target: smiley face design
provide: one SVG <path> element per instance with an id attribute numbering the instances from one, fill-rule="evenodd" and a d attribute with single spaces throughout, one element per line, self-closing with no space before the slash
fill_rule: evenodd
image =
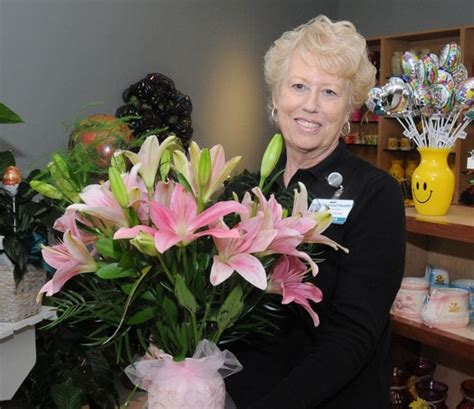
<path id="1" fill-rule="evenodd" d="M 416 181 L 413 185 L 412 189 L 412 193 L 414 200 L 421 204 L 427 203 L 431 198 L 433 194 L 433 190 L 428 188 L 428 184 L 426 181 L 420 182 L 421 181 Z"/>
<path id="2" fill-rule="evenodd" d="M 444 277 L 441 275 L 439 274 L 435 276 L 435 283 L 438 284 L 444 284 Z"/>
<path id="3" fill-rule="evenodd" d="M 414 202 L 417 213 L 424 215 L 431 215 L 435 216 L 447 214 L 446 213 L 451 203 L 454 191 L 455 178 L 453 173 L 449 166 L 447 161 L 450 150 L 449 148 L 432 148 L 427 147 L 418 149 L 421 155 L 421 161 L 419 165 L 413 172 L 411 182 L 412 197 Z"/>

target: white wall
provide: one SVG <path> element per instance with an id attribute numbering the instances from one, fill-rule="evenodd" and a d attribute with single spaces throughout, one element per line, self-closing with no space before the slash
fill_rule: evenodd
<path id="1" fill-rule="evenodd" d="M 68 137 L 64 125 L 90 113 L 101 112 L 113 113 L 122 103 L 121 94 L 126 87 L 151 72 L 161 72 L 173 78 L 178 88 L 191 96 L 195 109 L 193 113 L 194 139 L 203 145 L 222 143 L 230 155 L 244 154 L 244 166 L 256 168 L 267 138 L 274 132 L 268 122 L 265 110 L 265 88 L 262 73 L 262 59 L 267 48 L 281 33 L 321 13 L 333 18 L 352 20 L 364 35 L 378 35 L 474 23 L 474 0 L 468 0 L 290 0 L 0 0 L 0 101 L 7 103 L 23 117 L 26 123 L 19 125 L 1 125 L 0 130 L 0 150 L 12 148 L 25 173 L 32 168 L 44 166 L 53 151 L 66 147 Z M 101 101 L 103 105 L 83 107 L 88 104 Z"/>
<path id="2" fill-rule="evenodd" d="M 376 36 L 409 32 L 456 27 L 460 25 L 474 25 L 474 0 L 468 0 L 353 0 L 338 0 L 338 9 L 337 13 L 338 19 L 347 19 L 352 21 L 364 36 Z"/>
<path id="3" fill-rule="evenodd" d="M 63 122 L 70 123 L 87 114 L 99 112 L 113 113 L 122 104 L 121 93 L 129 85 L 151 72 L 161 72 L 171 77 L 181 91 L 190 95 L 195 109 L 193 113 L 194 139 L 204 146 L 222 142 L 229 155 L 244 154 L 244 166 L 256 168 L 267 139 L 275 131 L 269 126 L 265 110 L 265 90 L 262 72 L 262 59 L 267 48 L 281 33 L 322 12 L 335 19 L 337 3 L 329 0 L 30 0 L 0 0 L 0 99 L 23 117 L 25 124 L 0 126 L 0 150 L 12 148 L 25 173 L 35 167 L 43 167 L 53 151 L 66 147 L 68 138 Z M 84 105 L 99 101 L 102 105 L 82 109 Z"/>

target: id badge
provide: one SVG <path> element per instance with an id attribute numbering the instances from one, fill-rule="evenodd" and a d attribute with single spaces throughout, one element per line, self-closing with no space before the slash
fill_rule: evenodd
<path id="1" fill-rule="evenodd" d="M 354 204 L 354 200 L 328 199 L 321 199 L 316 198 L 312 202 L 309 208 L 309 211 L 317 211 L 324 207 L 328 209 L 331 214 L 333 218 L 332 223 L 341 225 L 345 223 L 352 208 Z"/>

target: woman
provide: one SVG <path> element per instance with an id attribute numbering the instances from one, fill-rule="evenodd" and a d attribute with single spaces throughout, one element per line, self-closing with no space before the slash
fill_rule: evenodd
<path id="1" fill-rule="evenodd" d="M 285 138 L 286 160 L 282 182 L 286 188 L 293 189 L 297 182 L 303 182 L 314 197 L 321 199 L 339 198 L 353 201 L 348 214 L 323 233 L 349 249 L 349 253 L 325 249 L 316 282 L 323 292 L 323 301 L 315 307 L 321 322 L 317 329 L 303 319 L 294 320 L 270 343 L 259 347 L 260 351 L 245 347 L 235 351 L 245 368 L 242 372 L 229 378 L 228 390 L 239 408 L 258 409 L 382 409 L 388 407 L 390 372 L 389 352 L 390 342 L 389 310 L 400 284 L 404 267 L 405 238 L 403 202 L 398 184 L 390 175 L 360 159 L 347 150 L 340 136 L 348 132 L 350 112 L 362 104 L 375 81 L 375 67 L 368 61 L 365 41 L 349 21 L 331 22 L 326 16 L 319 16 L 294 30 L 285 33 L 274 43 L 265 56 L 265 76 L 271 91 L 272 116 Z M 336 186 L 328 176 L 335 172 L 343 176 L 342 186 Z"/>

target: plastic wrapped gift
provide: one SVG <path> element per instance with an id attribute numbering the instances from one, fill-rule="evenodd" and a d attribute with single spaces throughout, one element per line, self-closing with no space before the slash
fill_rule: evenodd
<path id="1" fill-rule="evenodd" d="M 226 396 L 224 378 L 240 371 L 242 366 L 233 354 L 227 350 L 221 351 L 212 341 L 202 340 L 198 345 L 192 358 L 187 358 L 182 361 L 174 362 L 172 356 L 156 349 L 155 357 L 148 356 L 125 369 L 125 372 L 134 384 L 148 392 L 148 409 L 224 409 L 226 402 Z"/>

